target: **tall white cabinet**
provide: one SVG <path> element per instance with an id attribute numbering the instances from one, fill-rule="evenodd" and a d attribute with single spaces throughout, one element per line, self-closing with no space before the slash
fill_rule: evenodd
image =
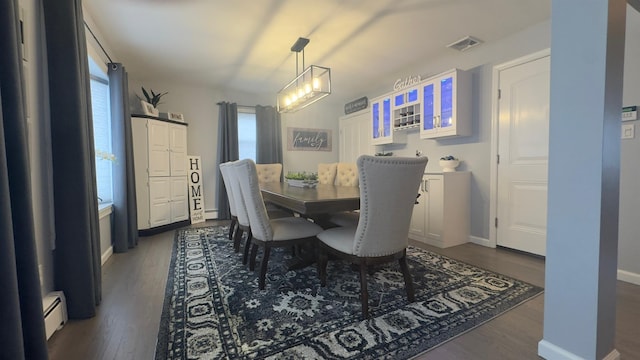
<path id="1" fill-rule="evenodd" d="M 423 179 L 418 190 L 420 195 L 414 208 L 410 225 L 409 238 L 434 246 L 442 248 L 458 245 L 468 242 L 470 230 L 470 172 L 466 171 L 456 172 L 428 173 L 424 174 Z"/>
<path id="2" fill-rule="evenodd" d="M 134 154 L 136 185 L 138 228 L 141 233 L 154 228 L 188 220 L 187 145 L 187 124 L 146 117 L 133 116 L 132 121 L 132 132 L 134 147 Z"/>

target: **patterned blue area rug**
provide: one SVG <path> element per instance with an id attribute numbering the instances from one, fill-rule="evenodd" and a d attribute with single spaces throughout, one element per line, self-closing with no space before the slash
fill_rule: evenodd
<path id="1" fill-rule="evenodd" d="M 274 249 L 271 254 L 265 291 L 258 290 L 257 272 L 251 272 L 242 263 L 242 254 L 234 252 L 227 237 L 228 227 L 216 226 L 177 231 L 156 351 L 156 359 L 406 359 L 439 345 L 491 319 L 541 292 L 541 288 L 417 248 L 408 248 L 408 260 L 416 293 L 416 302 L 407 303 L 403 278 L 396 263 L 381 267 L 369 277 L 370 319 L 362 321 L 358 273 L 348 264 L 337 261 L 329 261 L 327 288 L 321 288 L 315 266 L 287 272 L 287 263 L 291 257 L 289 249 Z"/>

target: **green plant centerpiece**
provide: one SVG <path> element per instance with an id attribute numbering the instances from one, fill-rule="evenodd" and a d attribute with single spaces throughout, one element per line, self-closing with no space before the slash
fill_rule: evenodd
<path id="1" fill-rule="evenodd" d="M 308 173 L 304 171 L 302 172 L 295 172 L 289 171 L 285 176 L 287 183 L 292 186 L 303 187 L 315 187 L 318 182 L 317 177 L 317 173 Z"/>
<path id="2" fill-rule="evenodd" d="M 150 88 L 148 92 L 144 87 L 141 87 L 141 89 L 145 99 L 144 100 L 150 104 L 155 108 L 161 103 L 161 98 L 165 95 L 169 93 L 167 92 L 163 92 L 156 93 Z M 143 100 L 140 96 L 137 97 L 141 100 Z"/>

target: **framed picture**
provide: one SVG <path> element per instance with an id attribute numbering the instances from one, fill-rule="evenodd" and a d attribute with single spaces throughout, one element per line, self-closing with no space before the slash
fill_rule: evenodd
<path id="1" fill-rule="evenodd" d="M 158 116 L 159 112 L 156 108 L 153 107 L 153 105 L 145 101 L 143 101 L 141 100 L 142 109 L 144 114 L 147 115 L 154 116 Z"/>
<path id="2" fill-rule="evenodd" d="M 169 120 L 175 121 L 184 122 L 184 117 L 182 113 L 169 112 L 163 113 L 165 112 L 161 113 L 160 112 L 160 117 L 165 118 Z"/>
<path id="3" fill-rule="evenodd" d="M 328 129 L 293 128 L 288 126 L 287 131 L 287 150 L 292 151 L 332 151 L 332 131 Z"/>

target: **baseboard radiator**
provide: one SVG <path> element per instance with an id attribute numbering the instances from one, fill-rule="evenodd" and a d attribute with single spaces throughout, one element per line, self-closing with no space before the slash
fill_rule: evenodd
<path id="1" fill-rule="evenodd" d="M 55 291 L 47 294 L 43 299 L 43 308 L 46 334 L 48 340 L 52 336 L 54 332 L 62 328 L 68 319 L 65 297 L 63 291 Z"/>

